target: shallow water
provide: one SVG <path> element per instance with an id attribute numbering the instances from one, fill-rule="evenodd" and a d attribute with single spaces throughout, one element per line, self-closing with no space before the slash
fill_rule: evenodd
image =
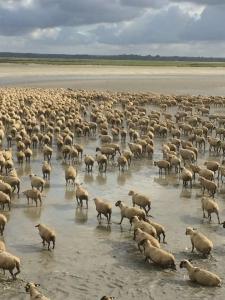
<path id="1" fill-rule="evenodd" d="M 112 295 L 119 299 L 175 299 L 211 299 L 212 295 L 216 299 L 224 299 L 225 285 L 220 288 L 204 288 L 189 283 L 186 270 L 179 270 L 175 271 L 163 270 L 145 262 L 132 239 L 129 222 L 125 219 L 121 227 L 117 224 L 120 220 L 120 210 L 113 205 L 119 199 L 131 205 L 131 198 L 127 195 L 130 189 L 135 189 L 152 197 L 152 208 L 151 213 L 156 221 L 164 225 L 166 229 L 166 239 L 168 244 L 161 246 L 175 254 L 178 266 L 180 260 L 187 258 L 193 258 L 195 263 L 216 273 L 224 280 L 225 232 L 223 228 L 217 224 L 214 216 L 212 224 L 202 221 L 202 214 L 199 195 L 200 191 L 198 184 L 194 184 L 193 189 L 183 189 L 179 176 L 173 173 L 169 175 L 159 177 L 157 169 L 150 159 L 134 160 L 129 170 L 124 172 L 119 172 L 115 166 L 111 165 L 106 174 L 99 174 L 96 165 L 92 173 L 86 174 L 83 163 L 78 162 L 78 182 L 83 182 L 90 194 L 89 206 L 88 210 L 79 208 L 76 204 L 74 186 L 65 187 L 64 173 L 65 163 L 60 159 L 60 155 L 55 149 L 52 161 L 53 169 L 50 184 L 44 188 L 43 207 L 28 206 L 22 193 L 18 196 L 14 195 L 12 210 L 7 214 L 9 220 L 4 233 L 5 240 L 8 250 L 21 258 L 22 262 L 22 271 L 17 281 L 12 282 L 0 275 L 1 299 L 29 299 L 24 290 L 25 281 L 34 281 L 41 284 L 41 291 L 52 299 L 98 299 L 105 294 Z M 187 226 L 197 227 L 213 241 L 215 249 L 212 258 L 203 259 L 197 254 L 190 254 L 191 246 L 189 237 L 185 236 L 185 230 Z M 22 180 L 22 191 L 28 188 L 30 184 L 28 175 L 33 172 L 41 176 L 41 163 L 43 159 L 40 150 L 37 150 L 30 164 L 25 164 L 21 167 L 17 166 L 17 171 Z M 112 224 L 109 228 L 104 220 L 100 226 L 97 221 L 95 207 L 92 199 L 97 196 L 103 197 L 113 204 Z M 43 248 L 35 225 L 42 222 L 54 228 L 57 233 L 56 246 L 55 250 L 50 252 Z M 98 141 L 94 139 L 82 138 L 76 138 L 77 142 L 85 145 L 85 153 L 94 154 Z M 221 212 L 221 218 L 225 217 L 225 195 L 219 193 L 217 197 Z M 163 139 L 155 138 L 156 148 L 154 159 L 158 159 L 162 157 L 160 149 Z M 209 157 L 208 152 L 200 154 L 199 159 L 200 164 Z"/>

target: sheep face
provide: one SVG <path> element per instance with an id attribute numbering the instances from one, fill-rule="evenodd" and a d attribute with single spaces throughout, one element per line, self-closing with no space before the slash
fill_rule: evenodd
<path id="1" fill-rule="evenodd" d="M 33 287 L 39 287 L 40 285 L 41 284 L 32 283 L 34 282 L 30 282 L 26 284 L 25 289 L 28 294 L 30 292 L 30 288 Z"/>
<path id="2" fill-rule="evenodd" d="M 134 195 L 134 191 L 130 190 L 128 194 L 129 196 L 133 196 Z"/>
<path id="3" fill-rule="evenodd" d="M 38 224 L 34 226 L 37 228 L 39 228 L 40 224 Z"/>
<path id="4" fill-rule="evenodd" d="M 116 208 L 117 207 L 120 206 L 122 202 L 119 200 L 115 203 Z"/>
<path id="5" fill-rule="evenodd" d="M 188 263 L 188 261 L 186 260 L 184 260 L 180 262 L 180 268 L 186 268 Z"/>
<path id="6" fill-rule="evenodd" d="M 189 227 L 187 227 L 186 230 L 185 234 L 188 235 L 190 235 L 193 231 L 194 230 L 196 229 Z"/>

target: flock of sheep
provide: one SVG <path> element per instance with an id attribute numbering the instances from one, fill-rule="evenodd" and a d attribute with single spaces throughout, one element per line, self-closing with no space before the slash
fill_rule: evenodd
<path id="1" fill-rule="evenodd" d="M 67 166 L 65 170 L 65 186 L 74 186 L 77 205 L 88 210 L 89 200 L 89 192 L 80 183 L 76 182 L 78 172 L 76 165 L 79 160 L 85 164 L 86 172 L 91 173 L 96 164 L 97 172 L 106 173 L 109 165 L 118 168 L 120 172 L 126 172 L 128 168 L 138 160 L 144 159 L 154 160 L 154 138 L 160 139 L 162 143 L 162 159 L 154 162 L 160 174 L 178 173 L 184 188 L 192 187 L 193 181 L 197 181 L 202 191 L 201 204 L 204 218 L 211 220 L 211 215 L 215 213 L 219 224 L 225 225 L 220 220 L 220 210 L 215 198 L 219 186 L 225 176 L 225 162 L 222 158 L 225 154 L 225 116 L 221 114 L 210 114 L 210 107 L 222 107 L 225 102 L 223 97 L 181 96 L 167 96 L 144 93 L 133 94 L 129 93 L 115 93 L 65 89 L 12 89 L 0 89 L 0 140 L 1 144 L 0 159 L 0 235 L 4 236 L 4 230 L 8 223 L 3 211 L 13 209 L 12 193 L 23 193 L 29 206 L 33 203 L 36 207 L 42 205 L 43 190 L 47 181 L 51 181 L 51 173 L 52 169 L 51 160 L 55 149 L 62 157 Z M 152 262 L 160 267 L 176 269 L 176 259 L 173 254 L 162 248 L 160 242 L 166 243 L 166 228 L 154 220 L 150 214 L 151 206 L 151 201 L 150 197 L 135 190 L 130 190 L 128 196 L 131 196 L 132 205 L 128 206 L 121 200 L 116 201 L 114 209 L 119 208 L 121 213 L 120 225 L 126 217 L 134 231 L 133 237 L 146 261 Z M 16 170 L 16 164 L 21 165 L 26 162 L 32 164 L 33 149 L 39 148 L 43 154 L 42 177 L 30 173 L 31 188 L 24 191 Z M 218 275 L 195 266 L 188 260 L 182 260 L 179 268 L 186 268 L 191 281 L 207 286 L 221 286 L 221 280 Z M 196 228 L 186 227 L 186 235 L 190 236 L 192 251 L 196 250 L 206 257 L 210 255 L 213 249 L 213 242 Z M 9 271 L 14 280 L 20 272 L 20 258 L 8 252 L 2 239 L 0 241 L 0 269 Z M 102 222 L 103 215 L 110 227 L 113 207 L 111 203 L 97 196 L 92 200 L 96 208 L 98 221 Z M 36 224 L 43 246 L 47 243 L 48 250 L 55 248 L 56 240 L 56 234 L 53 228 L 44 224 Z M 88 154 L 82 145 L 76 142 L 77 137 L 85 137 L 99 140 L 99 145 L 95 150 L 95 155 Z M 38 291 L 38 284 L 29 281 L 25 288 L 30 294 L 30 299 L 48 299 Z M 215 156 L 216 160 L 205 161 L 202 166 L 198 164 L 198 153 L 208 151 Z M 109 300 L 114 298 L 105 296 L 101 300 Z"/>

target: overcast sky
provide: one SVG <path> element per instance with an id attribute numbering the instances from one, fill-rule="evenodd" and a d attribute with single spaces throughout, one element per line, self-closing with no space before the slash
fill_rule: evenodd
<path id="1" fill-rule="evenodd" d="M 46 53 L 89 54 L 135 54 L 204 56 L 225 57 L 225 0 L 191 0 L 187 1 L 179 0 L 0 0 L 0 51 Z"/>

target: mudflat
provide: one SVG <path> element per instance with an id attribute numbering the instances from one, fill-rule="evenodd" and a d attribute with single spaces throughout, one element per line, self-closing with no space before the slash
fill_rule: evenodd
<path id="1" fill-rule="evenodd" d="M 9 64 L 4 63 L 0 65 L 0 86 L 38 87 L 52 88 L 57 87 L 99 90 L 124 91 L 150 91 L 158 93 L 188 94 L 219 95 L 225 95 L 225 68 L 221 67 L 176 67 L 172 66 L 168 67 L 158 66 L 160 67 L 126 66 L 109 66 L 67 65 L 16 64 L 11 63 Z"/>

